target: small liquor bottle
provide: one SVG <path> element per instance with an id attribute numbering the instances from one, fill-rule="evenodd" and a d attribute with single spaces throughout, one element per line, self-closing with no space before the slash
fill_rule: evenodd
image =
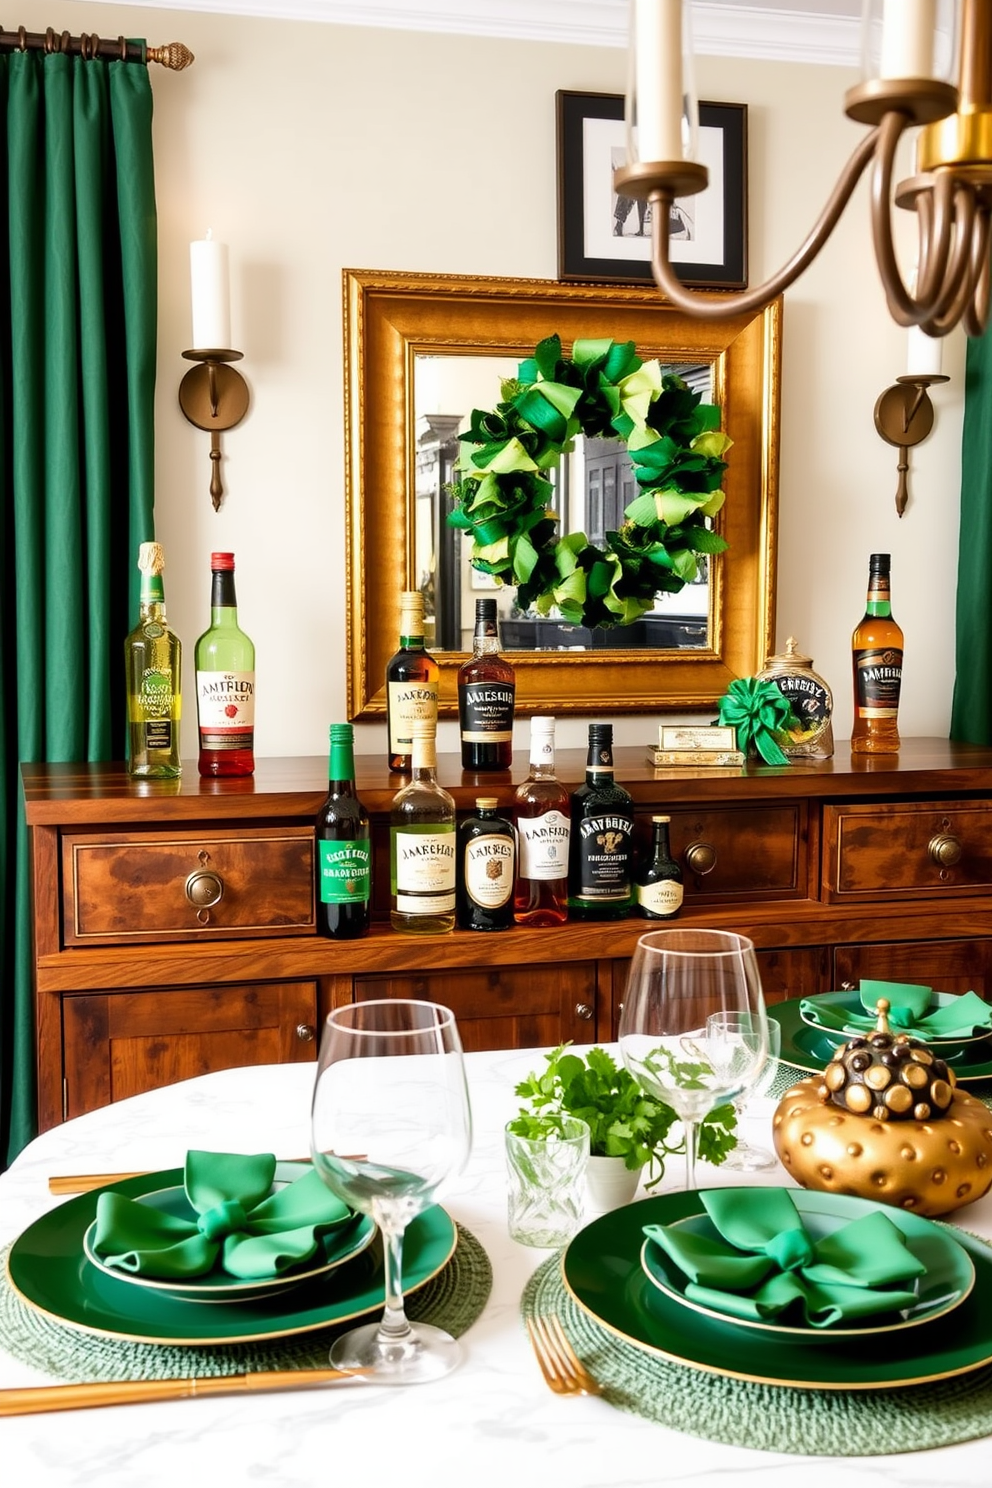
<path id="1" fill-rule="evenodd" d="M 412 779 L 392 800 L 390 829 L 392 906 L 390 920 L 395 930 L 426 933 L 444 933 L 454 929 L 456 901 L 456 836 L 454 799 L 436 782 L 436 746 L 434 725 L 423 719 L 415 719 L 412 731 Z"/>
<path id="2" fill-rule="evenodd" d="M 370 924 L 371 878 L 371 852 L 369 818 L 356 794 L 355 781 L 353 727 L 349 724 L 330 725 L 329 776 L 328 794 L 316 817 L 315 830 L 318 858 L 317 928 L 319 933 L 335 939 L 352 939 L 367 935 Z"/>
<path id="3" fill-rule="evenodd" d="M 199 738 L 199 775 L 206 777 L 250 776 L 254 770 L 255 653 L 252 641 L 239 627 L 234 577 L 234 554 L 227 552 L 212 553 L 211 627 L 197 640 L 195 651 L 197 706 Z"/>
<path id="4" fill-rule="evenodd" d="M 530 770 L 527 778 L 516 791 L 515 806 L 519 858 L 514 900 L 515 921 L 519 924 L 536 927 L 557 925 L 566 921 L 568 910 L 568 862 L 570 833 L 569 794 L 555 776 L 554 737 L 556 720 L 552 717 L 536 716 L 531 719 Z"/>
<path id="5" fill-rule="evenodd" d="M 512 763 L 512 735 L 515 699 L 515 670 L 499 653 L 496 599 L 478 599 L 477 603 L 472 658 L 460 667 L 457 680 L 462 764 L 464 770 L 479 771 L 510 768 Z"/>
<path id="6" fill-rule="evenodd" d="M 437 662 L 424 648 L 424 601 L 420 591 L 406 591 L 401 594 L 400 647 L 387 664 L 386 681 L 388 733 L 388 763 L 390 771 L 409 773 L 412 761 L 412 723 L 415 718 L 424 718 L 436 724 L 437 718 L 439 668 Z"/>
<path id="7" fill-rule="evenodd" d="M 900 742 L 897 721 L 903 662 L 903 632 L 891 615 L 890 592 L 890 554 L 871 554 L 866 614 L 854 632 L 852 639 L 854 694 L 854 721 L 851 740 L 852 754 L 873 753 L 897 753 Z"/>
<path id="8" fill-rule="evenodd" d="M 180 746 L 181 688 L 181 641 L 167 625 L 163 579 L 164 557 L 161 544 L 149 542 L 140 544 L 138 565 L 141 572 L 139 622 L 125 640 L 126 687 L 128 720 L 128 771 L 132 776 L 144 778 L 178 777 L 181 773 Z"/>
<path id="9" fill-rule="evenodd" d="M 673 918 L 679 914 L 683 899 L 683 880 L 681 868 L 671 854 L 669 843 L 669 815 L 654 815 L 652 819 L 652 842 L 650 852 L 636 873 L 635 897 L 638 915 L 648 919 L 657 920 Z"/>
<path id="10" fill-rule="evenodd" d="M 511 822 L 497 814 L 498 801 L 496 797 L 477 797 L 476 814 L 465 819 L 457 828 L 458 858 L 457 922 L 460 927 L 467 930 L 492 931 L 509 929 L 513 923 L 513 892 L 516 856 L 515 834 Z"/>
<path id="11" fill-rule="evenodd" d="M 572 794 L 568 905 L 571 917 L 578 919 L 613 919 L 625 917 L 629 912 L 632 900 L 632 856 L 633 802 L 628 792 L 615 783 L 612 748 L 612 724 L 590 724 L 588 753 L 585 783 Z"/>

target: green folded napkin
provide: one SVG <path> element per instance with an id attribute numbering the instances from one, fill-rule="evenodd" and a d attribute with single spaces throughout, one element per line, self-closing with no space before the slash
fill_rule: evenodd
<path id="1" fill-rule="evenodd" d="M 863 980 L 860 984 L 860 1000 L 867 1014 L 854 1013 L 842 1007 L 825 1005 L 821 998 L 814 997 L 801 1000 L 801 1011 L 809 1021 L 829 1030 L 854 1034 L 874 1031 L 877 1025 L 876 1002 L 883 996 L 891 1004 L 887 1015 L 890 1028 L 926 1040 L 971 1037 L 975 1032 L 992 1031 L 992 1007 L 971 990 L 941 1007 L 936 1007 L 936 995 L 930 988 L 907 984 Z"/>
<path id="2" fill-rule="evenodd" d="M 185 1194 L 198 1218 L 190 1220 L 109 1190 L 98 1195 L 93 1248 L 107 1263 L 133 1273 L 159 1279 L 177 1279 L 204 1276 L 217 1266 L 229 1275 L 245 1281 L 271 1278 L 313 1256 L 323 1235 L 352 1217 L 352 1211 L 326 1188 L 315 1169 L 272 1193 L 277 1161 L 272 1154 L 242 1155 L 189 1151 L 185 1165 Z"/>
<path id="3" fill-rule="evenodd" d="M 917 1299 L 915 1290 L 902 1285 L 925 1273 L 925 1266 L 907 1247 L 901 1230 L 880 1210 L 849 1223 L 815 1242 L 808 1234 L 788 1189 L 726 1189 L 701 1192 L 700 1197 L 720 1239 L 697 1234 L 682 1226 L 645 1225 L 644 1233 L 686 1275 L 685 1299 L 746 1321 L 768 1321 L 793 1307 L 814 1328 L 911 1307 Z"/>

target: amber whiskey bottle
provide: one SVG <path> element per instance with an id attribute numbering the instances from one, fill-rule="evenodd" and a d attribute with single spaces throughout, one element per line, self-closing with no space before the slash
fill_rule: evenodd
<path id="1" fill-rule="evenodd" d="M 457 683 L 462 764 L 464 770 L 477 771 L 509 769 L 512 763 L 513 725 L 515 702 L 515 672 L 513 666 L 500 655 L 496 600 L 488 598 L 477 600 L 472 657 L 459 668 Z"/>
<path id="2" fill-rule="evenodd" d="M 569 916 L 576 919 L 615 919 L 625 917 L 630 911 L 632 900 L 632 862 L 633 802 L 629 793 L 615 782 L 612 746 L 612 724 L 590 724 L 585 782 L 571 796 L 571 830 L 569 872 Z"/>
<path id="3" fill-rule="evenodd" d="M 534 927 L 556 926 L 566 921 L 568 913 L 568 861 L 570 834 L 569 794 L 555 776 L 555 718 L 546 716 L 533 716 L 530 729 L 530 766 L 528 776 L 515 792 L 515 813 L 518 841 L 518 864 L 514 900 L 515 921 L 519 924 Z"/>
<path id="4" fill-rule="evenodd" d="M 871 554 L 866 614 L 855 630 L 852 639 L 854 698 L 854 718 L 851 741 L 852 754 L 897 753 L 900 742 L 897 720 L 903 666 L 903 631 L 892 617 L 890 595 L 890 554 Z"/>
<path id="5" fill-rule="evenodd" d="M 420 591 L 404 591 L 401 596 L 401 610 L 399 648 L 387 664 L 386 675 L 388 745 L 388 766 L 391 772 L 409 773 L 412 765 L 412 726 L 414 719 L 422 719 L 437 725 L 439 670 L 438 662 L 424 648 L 424 601 Z"/>

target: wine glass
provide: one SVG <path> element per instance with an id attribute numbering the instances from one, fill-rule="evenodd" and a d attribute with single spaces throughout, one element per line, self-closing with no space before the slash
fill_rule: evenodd
<path id="1" fill-rule="evenodd" d="M 311 1142 L 314 1166 L 331 1191 L 354 1208 L 372 1216 L 381 1231 L 384 1257 L 385 1310 L 380 1322 L 352 1329 L 335 1342 L 329 1355 L 332 1365 L 343 1370 L 366 1369 L 377 1383 L 419 1383 L 444 1376 L 458 1363 L 461 1351 L 456 1341 L 441 1329 L 420 1323 L 413 1327 L 405 1316 L 402 1281 L 402 1246 L 405 1227 L 434 1201 L 444 1182 L 457 1176 L 466 1163 L 471 1145 L 471 1119 L 461 1045 L 453 1012 L 443 1006 L 415 1000 L 389 999 L 355 1003 L 334 1010 L 325 1021 L 312 1105 Z"/>
<path id="2" fill-rule="evenodd" d="M 738 1131 L 736 1147 L 723 1159 L 722 1167 L 736 1171 L 758 1171 L 774 1166 L 778 1159 L 770 1150 L 747 1142 L 740 1134 L 740 1127 L 748 1100 L 751 1096 L 765 1094 L 770 1087 L 778 1067 L 781 1045 L 781 1025 L 774 1020 L 767 1020 L 768 1051 L 764 1065 L 754 1073 L 754 1083 L 744 1089 L 733 1099 Z M 734 1063 L 743 1058 L 750 1064 L 750 1049 L 755 1039 L 754 1015 L 750 1013 L 723 1012 L 712 1014 L 707 1018 L 705 1048 L 723 1050 L 730 1063 Z"/>
<path id="3" fill-rule="evenodd" d="M 716 1106 L 748 1088 L 766 1059 L 768 1045 L 767 1020 L 753 942 L 727 930 L 674 929 L 642 935 L 635 949 L 628 976 L 618 1036 L 623 1063 L 648 1094 L 674 1109 L 685 1133 L 687 1190 L 694 1188 L 699 1122 Z M 705 1049 L 707 1016 L 715 1012 L 748 1012 L 754 1019 L 750 1038 L 742 1038 L 742 1058 L 725 1067 Z"/>

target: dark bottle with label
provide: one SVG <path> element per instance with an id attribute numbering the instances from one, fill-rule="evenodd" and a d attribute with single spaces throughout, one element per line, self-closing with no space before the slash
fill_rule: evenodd
<path id="1" fill-rule="evenodd" d="M 512 763 L 513 727 L 515 700 L 515 670 L 500 654 L 496 599 L 478 599 L 477 603 L 472 657 L 459 668 L 457 682 L 462 764 L 464 770 L 479 771 L 510 768 Z"/>
<path id="2" fill-rule="evenodd" d="M 903 657 L 903 632 L 892 617 L 890 598 L 890 554 L 872 554 L 865 616 L 854 632 L 852 639 L 854 695 L 854 720 L 851 739 L 852 754 L 871 753 L 897 753 L 900 742 L 897 720 L 901 686 Z"/>
<path id="3" fill-rule="evenodd" d="M 315 826 L 318 877 L 317 926 L 319 933 L 335 939 L 354 939 L 368 934 L 371 915 L 371 852 L 369 818 L 357 796 L 355 788 L 353 728 L 350 724 L 330 725 L 329 781 L 328 796 L 317 814 Z"/>
<path id="4" fill-rule="evenodd" d="M 632 858 L 633 802 L 630 794 L 615 782 L 612 747 L 613 728 L 608 724 L 590 724 L 586 780 L 571 796 L 571 830 L 569 864 L 569 916 L 575 919 L 615 919 L 625 917 L 630 911 L 632 899 Z"/>
<path id="5" fill-rule="evenodd" d="M 513 895 L 516 861 L 516 838 L 511 822 L 497 814 L 497 797 L 478 797 L 476 801 L 476 814 L 468 817 L 459 824 L 457 831 L 457 923 L 461 929 L 484 931 L 506 930 L 513 925 Z"/>
<path id="6" fill-rule="evenodd" d="M 439 665 L 424 648 L 424 601 L 420 591 L 404 591 L 401 595 L 400 646 L 388 663 L 386 670 L 388 765 L 391 772 L 409 773 L 412 765 L 412 725 L 414 719 L 425 719 L 437 725 Z"/>
<path id="7" fill-rule="evenodd" d="M 683 899 L 683 878 L 680 866 L 671 854 L 669 842 L 669 816 L 655 815 L 652 819 L 652 847 L 635 875 L 635 892 L 636 912 L 642 917 L 653 920 L 672 919 L 679 914 Z"/>

